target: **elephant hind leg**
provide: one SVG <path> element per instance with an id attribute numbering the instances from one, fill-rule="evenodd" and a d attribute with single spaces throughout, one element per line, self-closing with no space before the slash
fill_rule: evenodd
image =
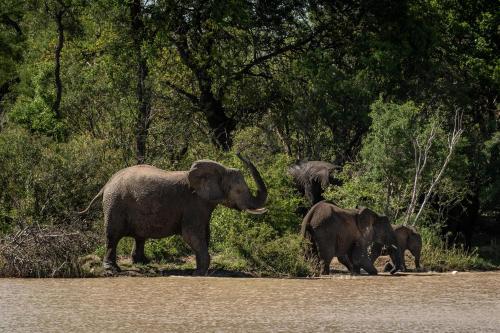
<path id="1" fill-rule="evenodd" d="M 422 240 L 420 235 L 416 233 L 413 233 L 409 235 L 407 244 L 407 248 L 414 257 L 415 263 L 415 268 L 418 272 L 419 271 L 421 270 L 420 261 L 422 245 Z"/>
<path id="2" fill-rule="evenodd" d="M 145 264 L 149 263 L 149 261 L 144 252 L 145 239 L 136 237 L 135 240 L 134 247 L 131 254 L 133 263 L 136 264 Z"/>
<path id="3" fill-rule="evenodd" d="M 113 271 L 114 272 L 120 272 L 121 270 L 116 261 L 116 249 L 121 237 L 116 237 L 111 235 L 107 235 L 106 253 L 103 261 L 103 265 L 104 269 Z"/>
<path id="4" fill-rule="evenodd" d="M 121 271 L 117 263 L 116 259 L 117 246 L 122 237 L 126 235 L 125 229 L 126 227 L 126 219 L 124 210 L 119 203 L 114 201 L 103 193 L 104 222 L 106 230 L 106 253 L 104 257 L 103 264 L 104 268 L 113 272 L 119 272 Z"/>

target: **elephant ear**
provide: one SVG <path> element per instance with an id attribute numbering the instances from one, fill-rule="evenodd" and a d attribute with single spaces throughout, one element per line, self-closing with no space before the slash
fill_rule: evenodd
<path id="1" fill-rule="evenodd" d="M 374 233 L 376 234 L 374 235 L 378 240 L 378 241 L 387 245 L 394 246 L 397 242 L 395 234 L 392 226 L 390 222 L 388 217 L 384 215 L 380 216 L 380 215 L 375 218 Z"/>
<path id="2" fill-rule="evenodd" d="M 357 216 L 357 226 L 361 233 L 363 238 L 364 238 L 370 241 L 373 236 L 373 225 L 375 221 L 377 218 L 377 214 L 371 210 L 367 208 L 362 208 L 359 212 Z"/>
<path id="3" fill-rule="evenodd" d="M 188 181 L 190 186 L 194 191 L 198 195 L 204 199 L 210 201 L 222 201 L 225 197 L 225 193 L 222 186 L 222 181 L 225 171 L 225 167 L 216 162 L 208 160 L 201 160 L 193 163 L 188 173 Z"/>

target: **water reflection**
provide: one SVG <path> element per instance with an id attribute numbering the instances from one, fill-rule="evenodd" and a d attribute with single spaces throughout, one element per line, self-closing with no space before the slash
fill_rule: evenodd
<path id="1" fill-rule="evenodd" d="M 142 331 L 155 332 L 178 331 L 186 332 L 199 331 L 249 331 L 253 332 L 306 331 L 332 332 L 353 331 L 459 331 L 498 331 L 500 326 L 500 273 L 458 273 L 457 275 L 443 274 L 433 276 L 367 277 L 334 276 L 326 279 L 250 279 L 174 277 L 154 278 L 51 279 L 0 279 L 0 332 L 87 332 Z"/>

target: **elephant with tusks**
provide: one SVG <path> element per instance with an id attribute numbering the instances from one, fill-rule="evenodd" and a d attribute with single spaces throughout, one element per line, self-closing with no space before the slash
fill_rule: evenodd
<path id="1" fill-rule="evenodd" d="M 237 154 L 244 164 L 249 170 L 257 186 L 256 194 L 252 195 L 241 171 L 233 168 L 229 168 L 210 160 L 200 160 L 193 163 L 189 171 L 167 171 L 148 165 L 138 165 L 123 169 L 114 174 L 81 214 L 85 214 L 96 200 L 102 196 L 106 238 L 106 251 L 103 264 L 105 268 L 114 271 L 120 271 L 116 261 L 116 249 L 118 243 L 122 237 L 131 237 L 135 239 L 132 257 L 134 263 L 144 263 L 148 261 L 144 252 L 145 239 L 156 239 L 179 234 L 195 253 L 196 259 L 195 275 L 205 275 L 209 267 L 210 259 L 208 248 L 210 233 L 209 221 L 216 206 L 220 204 L 230 208 L 260 215 L 268 210 L 264 207 L 267 197 L 267 190 L 265 184 L 255 166 L 247 159 Z"/>

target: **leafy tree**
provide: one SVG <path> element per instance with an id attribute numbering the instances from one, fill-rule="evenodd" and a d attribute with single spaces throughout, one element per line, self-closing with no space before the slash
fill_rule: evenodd
<path id="1" fill-rule="evenodd" d="M 182 2 L 163 1 L 159 2 L 160 12 L 159 17 L 167 23 L 164 29 L 157 34 L 165 41 L 165 66 L 170 75 L 162 78 L 163 84 L 187 99 L 203 114 L 212 133 L 214 142 L 222 148 L 228 150 L 231 146 L 233 132 L 237 124 L 237 119 L 246 114 L 262 111 L 262 106 L 247 109 L 233 110 L 228 102 L 232 99 L 236 100 L 240 98 L 237 90 L 239 84 L 246 84 L 249 80 L 253 85 L 265 84 L 265 80 L 272 75 L 269 67 L 271 62 L 278 57 L 303 48 L 319 35 L 323 28 L 311 24 L 307 19 L 307 6 L 303 2 L 294 0 L 258 2 L 236 1 L 228 2 L 195 0 Z M 172 80 L 172 68 L 179 74 L 179 66 L 182 66 L 182 75 L 187 76 L 187 80 Z"/>

